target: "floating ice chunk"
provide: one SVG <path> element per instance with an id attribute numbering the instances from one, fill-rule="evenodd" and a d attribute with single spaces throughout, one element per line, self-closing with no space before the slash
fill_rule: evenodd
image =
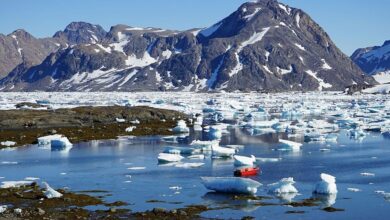
<path id="1" fill-rule="evenodd" d="M 222 131 L 219 127 L 213 126 L 212 125 L 209 129 L 209 137 L 212 139 L 221 139 L 222 135 Z"/>
<path id="2" fill-rule="evenodd" d="M 288 177 L 290 178 L 284 178 L 279 181 L 280 182 L 273 183 L 268 185 L 268 192 L 270 193 L 281 194 L 294 193 L 298 193 L 298 191 L 293 185 L 295 182 L 292 177 Z"/>
<path id="3" fill-rule="evenodd" d="M 357 188 L 347 188 L 348 191 L 355 192 L 360 192 L 361 190 Z"/>
<path id="4" fill-rule="evenodd" d="M 206 141 L 194 140 L 190 145 L 194 147 L 194 148 L 198 148 L 202 150 L 203 151 L 211 151 L 212 149 L 213 144 L 215 146 L 219 146 L 219 141 L 213 140 L 215 141 Z"/>
<path id="5" fill-rule="evenodd" d="M 20 187 L 28 185 L 30 185 L 34 182 L 33 181 L 29 181 L 25 180 L 26 181 L 3 181 L 1 186 L 0 184 L 0 188 L 11 188 Z"/>
<path id="6" fill-rule="evenodd" d="M 303 145 L 300 143 L 295 142 L 287 140 L 280 139 L 279 142 L 281 143 L 281 147 L 286 149 L 290 149 L 294 151 L 299 151 L 301 146 Z"/>
<path id="7" fill-rule="evenodd" d="M 33 177 L 26 177 L 25 180 L 29 181 L 33 181 L 38 180 L 41 178 Z"/>
<path id="8" fill-rule="evenodd" d="M 13 210 L 15 214 L 21 214 L 22 213 L 22 209 L 18 208 L 17 208 Z"/>
<path id="9" fill-rule="evenodd" d="M 172 129 L 173 132 L 177 134 L 180 133 L 189 133 L 189 128 L 187 126 L 185 121 L 184 120 L 180 120 L 177 122 L 177 126 Z"/>
<path id="10" fill-rule="evenodd" d="M 315 186 L 313 193 L 318 194 L 337 194 L 336 178 L 335 177 L 328 174 L 322 173 L 321 176 L 321 181 L 318 182 Z"/>
<path id="11" fill-rule="evenodd" d="M 225 147 L 235 149 L 237 151 L 244 148 L 244 145 L 225 145 Z"/>
<path id="12" fill-rule="evenodd" d="M 59 198 L 63 196 L 62 194 L 50 187 L 48 183 L 44 182 L 42 184 L 44 185 L 45 189 L 44 196 L 45 194 L 46 198 L 50 199 L 55 198 Z"/>
<path id="13" fill-rule="evenodd" d="M 0 208 L 0 214 L 5 212 L 7 210 L 7 206 L 5 205 L 1 205 Z"/>
<path id="14" fill-rule="evenodd" d="M 206 163 L 179 163 L 175 165 L 175 167 L 180 168 L 197 168 L 202 166 Z"/>
<path id="15" fill-rule="evenodd" d="M 177 191 L 182 189 L 182 187 L 178 186 L 172 186 L 170 187 L 169 188 L 169 189 Z"/>
<path id="16" fill-rule="evenodd" d="M 16 142 L 10 141 L 5 141 L 3 142 L 0 143 L 2 146 L 10 147 L 16 145 Z"/>
<path id="17" fill-rule="evenodd" d="M 57 139 L 52 139 L 50 143 L 51 145 L 51 149 L 56 151 L 57 150 L 61 150 L 59 151 L 65 150 L 69 150 L 71 149 L 73 145 L 70 142 L 67 137 L 61 136 L 63 137 L 61 137 Z"/>
<path id="18" fill-rule="evenodd" d="M 362 176 L 367 176 L 372 177 L 376 175 L 373 173 L 364 172 L 359 174 Z"/>
<path id="19" fill-rule="evenodd" d="M 191 159 L 197 159 L 201 160 L 205 159 L 205 155 L 201 154 L 194 154 L 196 155 L 191 155 L 186 158 Z"/>
<path id="20" fill-rule="evenodd" d="M 181 156 L 176 154 L 162 153 L 161 152 L 158 156 L 158 161 L 162 163 L 176 162 L 181 161 L 184 157 Z"/>
<path id="21" fill-rule="evenodd" d="M 136 130 L 136 126 L 131 126 L 125 129 L 126 132 L 132 132 L 135 128 Z"/>
<path id="22" fill-rule="evenodd" d="M 126 121 L 126 120 L 122 118 L 116 118 L 116 122 L 121 123 L 127 122 Z"/>
<path id="23" fill-rule="evenodd" d="M 214 146 L 213 144 L 212 149 L 212 156 L 217 157 L 230 157 L 234 155 L 236 151 L 234 150 L 236 149 L 222 147 L 218 146 Z"/>
<path id="24" fill-rule="evenodd" d="M 278 162 L 282 160 L 282 158 L 261 158 L 257 157 L 256 160 L 256 162 Z"/>
<path id="25" fill-rule="evenodd" d="M 51 140 L 59 139 L 63 136 L 61 135 L 57 134 L 55 135 L 51 135 L 40 137 L 38 139 L 38 146 L 42 146 L 49 145 L 51 144 Z"/>
<path id="26" fill-rule="evenodd" d="M 143 170 L 147 168 L 145 167 L 130 167 L 126 169 L 130 170 Z"/>
<path id="27" fill-rule="evenodd" d="M 169 146 L 171 147 L 165 147 L 163 153 L 172 154 L 181 154 L 188 155 L 197 154 L 201 153 L 201 149 L 192 148 L 188 147 L 173 147 Z"/>
<path id="28" fill-rule="evenodd" d="M 251 155 L 251 157 L 242 156 L 236 155 L 233 156 L 234 160 L 234 165 L 237 166 L 253 166 L 253 165 L 256 161 L 256 160 L 255 156 Z"/>
<path id="29" fill-rule="evenodd" d="M 249 179 L 237 177 L 201 177 L 203 185 L 208 189 L 211 190 L 218 192 L 229 193 L 255 194 L 257 192 L 257 188 L 261 186 L 262 184 L 256 181 Z"/>
<path id="30" fill-rule="evenodd" d="M 2 161 L 1 164 L 4 165 L 15 165 L 19 163 L 15 161 L 14 161 Z"/>

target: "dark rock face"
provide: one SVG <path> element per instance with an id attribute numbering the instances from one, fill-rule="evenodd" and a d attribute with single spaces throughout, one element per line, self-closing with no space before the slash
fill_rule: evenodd
<path id="1" fill-rule="evenodd" d="M 183 32 L 153 28 L 136 28 L 123 25 L 114 26 L 106 34 L 101 27 L 80 22 L 71 24 L 62 32 L 57 32 L 54 38 L 69 43 L 69 45 L 48 56 L 41 64 L 31 67 L 18 66 L 4 79 L 0 81 L 1 91 L 33 91 L 37 90 L 54 91 L 212 91 L 216 90 L 235 91 L 262 91 L 269 92 L 292 91 L 344 90 L 347 86 L 355 84 L 376 84 L 375 80 L 365 74 L 345 55 L 337 48 L 323 29 L 301 10 L 288 7 L 273 0 L 263 0 L 246 3 L 226 18 L 208 28 L 188 30 Z"/>
<path id="2" fill-rule="evenodd" d="M 27 67 L 27 68 L 41 63 L 43 59 L 47 57 L 51 53 L 56 51 L 61 46 L 61 42 L 55 39 L 45 38 L 47 39 L 37 39 L 32 36 L 24 30 L 17 30 L 7 36 L 0 34 L 0 78 L 4 77 L 17 66 L 23 63 L 23 66 Z"/>
<path id="3" fill-rule="evenodd" d="M 373 47 L 363 48 L 356 50 L 351 57 L 352 60 L 366 73 L 370 75 L 372 75 L 376 74 L 380 72 L 385 72 L 390 70 L 390 41 L 386 41 L 382 46 L 377 46 Z"/>
<path id="4" fill-rule="evenodd" d="M 95 43 L 99 42 L 106 36 L 106 32 L 101 26 L 97 25 L 93 25 L 88 23 L 82 22 L 72 22 L 66 27 L 64 31 L 58 31 L 58 32 L 54 34 L 53 38 L 58 38 L 72 45 L 75 44 L 80 44 Z"/>

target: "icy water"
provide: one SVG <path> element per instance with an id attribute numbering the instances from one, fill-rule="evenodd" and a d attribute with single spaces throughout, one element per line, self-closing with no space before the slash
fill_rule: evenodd
<path id="1" fill-rule="evenodd" d="M 337 143 L 305 143 L 300 152 L 277 152 L 276 135 L 250 136 L 238 128 L 222 138 L 221 144 L 242 144 L 246 147 L 240 151 L 238 155 L 249 155 L 253 154 L 257 157 L 281 157 L 281 161 L 260 164 L 263 173 L 253 178 L 265 185 L 259 188 L 257 195 L 267 196 L 264 186 L 286 177 L 294 177 L 299 194 L 292 198 L 277 198 L 267 199 L 262 202 L 281 204 L 277 205 L 259 207 L 248 201 L 231 201 L 226 195 L 211 193 L 204 188 L 200 180 L 200 176 L 232 176 L 234 168 L 232 160 L 225 160 L 206 158 L 202 167 L 189 169 L 158 165 L 157 156 L 165 146 L 172 146 L 161 141 L 159 137 L 125 138 L 109 141 L 99 141 L 77 144 L 68 152 L 57 152 L 35 146 L 0 151 L 0 180 L 21 180 L 27 177 L 36 177 L 48 182 L 55 188 L 67 187 L 73 191 L 92 190 L 107 190 L 109 193 L 95 193 L 94 195 L 112 194 L 105 197 L 109 201 L 125 201 L 129 203 L 129 208 L 135 211 L 150 209 L 155 207 L 176 208 L 191 204 L 204 204 L 222 209 L 202 213 L 203 217 L 240 218 L 244 216 L 252 216 L 261 219 L 390 219 L 390 202 L 386 201 L 383 196 L 374 192 L 378 190 L 390 192 L 390 139 L 386 139 L 379 133 L 371 133 L 362 141 L 351 140 L 345 133 L 341 132 Z M 287 200 L 298 201 L 312 197 L 311 191 L 322 171 L 336 176 L 339 193 L 334 197 L 322 197 L 323 206 L 334 203 L 332 207 L 345 209 L 345 211 L 329 213 L 321 210 L 320 207 L 294 207 L 282 206 Z M 184 138 L 183 143 L 196 139 L 203 139 L 204 135 L 200 132 Z M 286 214 L 286 211 L 305 211 L 305 214 Z M 359 188 L 360 192 L 352 192 L 347 188 Z M 360 173 L 372 173 L 376 176 L 364 176 Z M 183 162 L 200 162 L 195 160 L 186 160 Z"/>

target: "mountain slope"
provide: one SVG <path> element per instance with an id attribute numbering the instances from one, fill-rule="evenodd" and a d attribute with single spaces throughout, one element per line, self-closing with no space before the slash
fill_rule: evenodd
<path id="1" fill-rule="evenodd" d="M 237 11 L 208 28 L 188 30 L 183 32 L 150 28 L 136 28 L 123 25 L 114 26 L 106 34 L 99 28 L 87 24 L 77 25 L 72 24 L 62 32 L 55 34 L 56 39 L 63 39 L 74 44 L 67 48 L 63 48 L 47 57 L 41 64 L 28 68 L 21 66 L 15 69 L 4 79 L 0 81 L 1 91 L 32 91 L 36 90 L 57 91 L 163 91 L 167 90 L 196 91 L 222 90 L 229 91 L 261 91 L 274 92 L 295 90 L 300 91 L 327 90 L 343 90 L 347 86 L 354 84 L 376 84 L 374 79 L 366 75 L 345 55 L 337 48 L 323 29 L 301 10 L 288 7 L 273 0 L 260 0 L 262 1 L 244 3 Z"/>
<path id="2" fill-rule="evenodd" d="M 390 41 L 386 41 L 382 46 L 377 46 L 373 47 L 363 48 L 356 50 L 351 57 L 351 58 L 362 70 L 368 74 L 373 76 L 378 82 L 382 83 L 386 83 L 390 82 Z"/>
<path id="3" fill-rule="evenodd" d="M 23 30 L 17 30 L 7 36 L 0 34 L 0 78 L 4 77 L 19 64 L 24 63 L 25 66 L 29 67 L 40 64 L 44 58 L 45 58 L 51 53 L 57 50 L 61 45 L 59 41 L 55 39 L 48 38 L 44 39 L 37 39 L 25 31 Z"/>

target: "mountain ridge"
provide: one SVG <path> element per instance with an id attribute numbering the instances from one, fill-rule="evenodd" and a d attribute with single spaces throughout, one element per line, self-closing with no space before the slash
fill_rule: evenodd
<path id="1" fill-rule="evenodd" d="M 325 31 L 302 10 L 289 7 L 274 0 L 264 0 L 245 3 L 224 19 L 207 28 L 182 31 L 176 31 L 153 28 L 138 28 L 125 25 L 115 25 L 108 32 L 99 26 L 81 22 L 71 23 L 62 31 L 56 33 L 53 38 L 61 42 L 61 48 L 47 56 L 40 64 L 33 66 L 21 64 L 0 81 L 0 91 L 34 91 L 38 90 L 51 91 L 210 91 L 214 90 L 237 91 L 263 91 L 268 92 L 291 91 L 342 90 L 351 84 L 376 84 L 375 79 L 366 76 L 350 59 L 337 48 Z"/>

